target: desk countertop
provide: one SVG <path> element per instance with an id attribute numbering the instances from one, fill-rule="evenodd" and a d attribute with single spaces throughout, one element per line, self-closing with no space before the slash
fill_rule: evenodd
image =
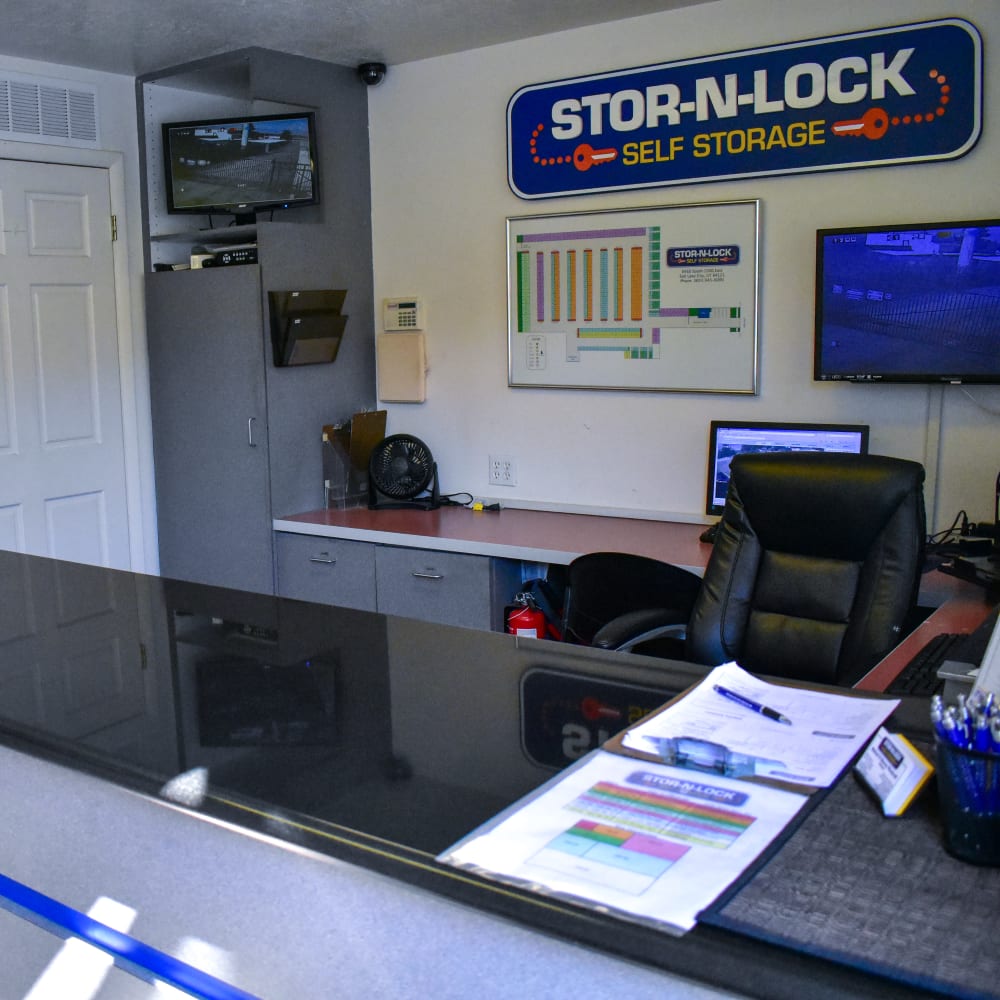
<path id="1" fill-rule="evenodd" d="M 517 559 L 533 562 L 567 564 L 580 554 L 597 551 L 614 551 L 640 554 L 690 568 L 704 568 L 711 553 L 711 545 L 698 541 L 705 524 L 506 508 L 496 512 L 474 511 L 461 507 L 443 507 L 433 511 L 348 509 L 344 510 L 323 509 L 286 516 L 273 521 L 274 530 Z"/>
<path id="2" fill-rule="evenodd" d="M 942 633 L 971 633 L 983 622 L 993 606 L 982 586 L 946 575 L 936 570 L 924 574 L 921 585 L 920 602 L 934 610 L 881 661 L 854 686 L 860 690 L 884 691 L 911 659 L 935 636 Z"/>
<path id="3" fill-rule="evenodd" d="M 425 548 L 564 565 L 584 552 L 601 551 L 629 552 L 656 558 L 701 573 L 711 554 L 713 546 L 698 539 L 705 526 L 701 524 L 504 508 L 498 512 L 477 512 L 458 507 L 444 507 L 434 511 L 349 509 L 345 510 L 320 509 L 274 520 L 275 530 L 380 543 Z M 943 632 L 972 632 L 992 608 L 981 586 L 934 570 L 923 575 L 918 603 L 934 610 L 912 633 L 856 685 L 861 690 L 883 691 L 906 664 L 934 636 Z"/>
<path id="4" fill-rule="evenodd" d="M 9 692 L 36 691 L 37 698 L 7 696 L 0 704 L 0 743 L 229 823 L 375 871 L 571 941 L 741 994 L 785 1000 L 851 998 L 906 1000 L 923 993 L 891 972 L 872 971 L 866 949 L 870 913 L 862 904 L 841 914 L 841 939 L 858 943 L 852 953 L 820 956 L 810 947 L 777 941 L 756 929 L 700 925 L 679 939 L 524 890 L 511 890 L 437 864 L 434 856 L 557 773 L 547 753 L 581 755 L 604 739 L 592 702 L 621 705 L 624 718 L 645 698 L 660 704 L 698 680 L 702 671 L 691 665 L 427 623 L 0 552 L 0 579 L 7 582 L 0 618 L 0 685 Z M 983 872 L 981 890 L 1000 907 L 1000 873 Z M 193 796 L 190 781 L 201 772 L 208 784 Z M 528 699 L 529 678 L 542 678 L 544 685 Z M 543 962 L 530 948 L 512 960 Z M 430 918 L 415 902 L 414 922 Z M 561 727 L 568 718 L 574 727 L 571 741 Z M 948 980 L 934 994 L 949 996 Z"/>

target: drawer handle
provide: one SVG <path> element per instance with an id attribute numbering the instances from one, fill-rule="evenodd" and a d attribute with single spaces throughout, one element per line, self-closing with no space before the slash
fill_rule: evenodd
<path id="1" fill-rule="evenodd" d="M 309 561 L 315 563 L 327 564 L 332 565 L 336 563 L 336 558 L 331 557 L 327 552 L 323 552 L 318 555 L 312 556 L 309 557 Z"/>
<path id="2" fill-rule="evenodd" d="M 439 580 L 444 578 L 443 574 L 426 572 L 413 571 L 411 575 L 415 578 L 433 580 Z"/>

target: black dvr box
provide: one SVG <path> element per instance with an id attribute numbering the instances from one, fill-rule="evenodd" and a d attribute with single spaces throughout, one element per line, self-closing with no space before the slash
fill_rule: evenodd
<path id="1" fill-rule="evenodd" d="M 258 259 L 257 247 L 239 247 L 215 252 L 213 260 L 209 262 L 204 262 L 202 266 L 225 266 L 257 263 Z"/>

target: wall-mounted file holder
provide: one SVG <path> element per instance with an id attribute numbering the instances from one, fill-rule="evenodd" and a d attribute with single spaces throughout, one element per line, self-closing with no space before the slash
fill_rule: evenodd
<path id="1" fill-rule="evenodd" d="M 268 293 L 271 335 L 274 364 L 279 367 L 333 362 L 336 358 L 343 335 L 347 319 L 340 311 L 346 297 L 346 290 L 297 290 L 293 291 L 272 291 Z"/>

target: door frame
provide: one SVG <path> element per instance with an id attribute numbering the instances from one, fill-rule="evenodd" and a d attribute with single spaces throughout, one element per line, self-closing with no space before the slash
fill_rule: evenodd
<path id="1" fill-rule="evenodd" d="M 135 572 L 155 574 L 158 570 L 157 544 L 152 518 L 145 515 L 154 509 L 151 431 L 148 395 L 148 363 L 141 323 L 133 315 L 132 279 L 127 236 L 128 226 L 124 155 L 120 152 L 0 140 L 0 160 L 8 160 L 105 169 L 108 173 L 111 210 L 117 221 L 117 238 L 112 244 L 114 287 L 125 472 L 125 483 L 131 568 Z M 140 428 L 140 404 L 145 412 Z"/>

